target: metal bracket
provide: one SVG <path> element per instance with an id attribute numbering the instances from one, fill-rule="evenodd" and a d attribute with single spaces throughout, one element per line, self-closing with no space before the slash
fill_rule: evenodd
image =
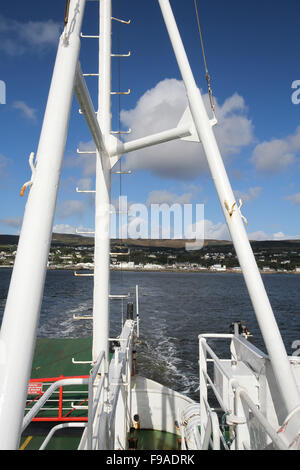
<path id="1" fill-rule="evenodd" d="M 36 171 L 36 164 L 37 162 L 34 163 L 34 156 L 35 156 L 34 152 L 31 152 L 29 158 L 29 164 L 32 173 L 30 181 L 26 182 L 23 186 L 20 193 L 20 195 L 22 198 L 24 194 L 27 187 L 31 186 L 33 184 Z"/>

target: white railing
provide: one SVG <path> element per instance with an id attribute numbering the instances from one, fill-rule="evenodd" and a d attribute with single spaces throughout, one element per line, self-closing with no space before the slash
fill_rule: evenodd
<path id="1" fill-rule="evenodd" d="M 88 411 L 88 415 L 87 438 L 87 444 L 88 450 L 92 450 L 93 428 L 94 422 L 98 405 L 101 397 L 101 391 L 102 393 L 105 377 L 104 373 L 100 378 L 98 374 L 102 362 L 106 356 L 103 350 L 99 355 L 99 356 L 95 365 L 92 370 L 89 380 L 88 387 L 88 397 L 89 395 L 88 404 L 89 402 Z M 97 377 L 99 380 L 96 391 L 94 396 L 94 384 Z"/>
<path id="2" fill-rule="evenodd" d="M 240 440 L 245 449 L 250 448 L 250 438 L 247 443 L 247 441 L 239 439 L 240 427 L 247 424 L 247 418 L 248 410 L 251 410 L 252 414 L 257 420 L 271 439 L 275 447 L 280 450 L 289 450 L 288 446 L 283 439 L 268 421 L 265 417 L 259 410 L 255 404 L 251 399 L 246 391 L 241 386 L 237 386 L 235 390 L 236 409 L 241 419 L 245 421 L 238 426 L 236 431 L 238 440 Z"/>
<path id="3" fill-rule="evenodd" d="M 116 349 L 110 364 L 108 374 L 106 372 L 104 351 L 102 351 L 93 367 L 89 378 L 73 378 L 61 379 L 53 382 L 23 418 L 22 433 L 59 388 L 73 385 L 88 385 L 88 423 L 63 423 L 53 427 L 46 437 L 40 449 L 45 449 L 51 439 L 58 430 L 74 427 L 82 427 L 84 432 L 79 448 L 88 450 L 103 449 L 114 449 L 116 434 L 116 422 L 120 424 L 117 430 L 122 447 L 126 448 L 126 440 L 131 421 L 131 380 L 133 359 L 134 329 L 137 322 L 130 319 L 125 322 L 120 338 L 114 338 L 110 341 L 119 342 L 120 346 Z M 120 393 L 124 386 L 124 392 Z"/>
<path id="4" fill-rule="evenodd" d="M 109 443 L 109 448 L 113 450 L 117 439 L 118 443 L 118 447 L 126 448 L 127 431 L 129 431 L 131 423 L 131 381 L 133 362 L 133 346 L 135 321 L 131 320 L 126 320 L 120 339 L 120 348 L 115 353 L 114 357 L 111 362 L 109 373 L 110 381 L 110 387 L 109 402 L 110 410 L 108 423 L 110 440 Z"/>
<path id="5" fill-rule="evenodd" d="M 111 450 L 115 448 L 117 442 L 117 448 L 126 448 L 127 432 L 129 431 L 131 420 L 131 382 L 134 336 L 135 321 L 131 320 L 126 320 L 121 334 L 119 338 L 111 338 L 110 341 L 114 342 L 119 342 L 120 346 L 117 347 L 110 363 L 108 373 L 100 379 L 95 388 L 93 399 L 92 391 L 88 402 L 93 404 L 89 406 L 89 426 L 84 432 L 79 448 L 79 450 L 87 449 L 90 450 Z"/>
<path id="6" fill-rule="evenodd" d="M 48 434 L 42 444 L 39 450 L 45 450 L 50 441 L 56 432 L 62 429 L 71 428 L 85 428 L 87 427 L 87 423 L 69 422 L 65 422 L 67 423 L 62 423 L 53 427 Z"/>
<path id="7" fill-rule="evenodd" d="M 288 450 L 288 446 L 284 440 L 269 422 L 250 397 L 246 390 L 238 384 L 237 378 L 230 375 L 223 365 L 224 360 L 218 357 L 207 343 L 206 339 L 209 338 L 216 340 L 221 339 L 233 339 L 234 334 L 208 334 L 199 336 L 199 374 L 200 384 L 199 388 L 200 392 L 201 440 L 201 449 L 208 448 L 208 444 L 213 449 L 217 449 L 221 439 L 224 449 L 239 449 L 237 450 L 251 449 L 251 443 L 249 427 L 249 411 L 257 421 L 263 430 L 269 437 L 276 448 L 282 450 Z M 227 396 L 226 405 L 224 401 L 224 389 L 223 389 L 222 397 L 214 381 L 209 375 L 207 366 L 210 361 L 226 379 L 225 384 L 227 384 L 225 392 Z M 222 426 L 219 425 L 219 433 L 216 429 L 216 419 L 217 415 L 216 411 L 221 412 L 225 421 L 222 425 L 227 424 L 231 433 L 231 438 L 229 444 L 221 431 Z M 216 409 L 209 406 L 208 393 L 208 387 L 212 390 L 220 408 Z M 231 360 L 235 362 L 237 358 L 232 355 Z"/>
<path id="8" fill-rule="evenodd" d="M 23 421 L 22 432 L 26 429 L 33 419 L 43 407 L 44 405 L 56 391 L 59 387 L 74 385 L 88 385 L 88 401 L 89 405 L 88 410 L 88 423 L 64 423 L 54 427 L 50 431 L 42 445 L 40 450 L 44 449 L 57 430 L 70 427 L 87 427 L 87 436 L 88 448 L 91 448 L 91 444 L 93 431 L 93 425 L 97 406 L 99 402 L 104 380 L 104 376 L 102 376 L 97 386 L 97 390 L 94 397 L 94 384 L 100 367 L 105 357 L 103 350 L 99 355 L 99 356 L 92 370 L 89 378 L 78 378 L 60 379 L 53 383 L 44 393 L 26 415 Z"/>

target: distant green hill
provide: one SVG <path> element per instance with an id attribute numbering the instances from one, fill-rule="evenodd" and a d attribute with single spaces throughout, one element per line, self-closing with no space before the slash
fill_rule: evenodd
<path id="1" fill-rule="evenodd" d="M 192 240 L 183 240 L 179 239 L 175 240 L 166 239 L 140 239 L 134 240 L 130 239 L 122 240 L 112 239 L 112 245 L 124 244 L 131 247 L 142 248 L 153 248 L 184 249 L 187 241 L 194 241 Z M 94 241 L 93 237 L 89 237 L 72 234 L 61 234 L 53 233 L 52 240 L 52 246 L 94 246 Z M 298 249 L 300 248 L 300 240 L 282 240 L 278 241 L 251 241 L 251 244 L 254 251 L 265 250 L 271 250 L 276 251 Z M 232 241 L 220 240 L 205 240 L 204 246 L 211 249 L 224 247 L 228 250 L 232 245 Z M 0 235 L 0 246 L 13 245 L 17 245 L 18 243 L 19 237 L 15 235 Z"/>

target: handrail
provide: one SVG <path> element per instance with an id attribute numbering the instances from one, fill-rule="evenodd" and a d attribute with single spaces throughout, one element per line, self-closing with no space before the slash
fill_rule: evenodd
<path id="1" fill-rule="evenodd" d="M 240 399 L 244 401 L 252 412 L 255 417 L 259 422 L 272 440 L 275 445 L 281 450 L 289 450 L 287 445 L 282 438 L 270 424 L 251 399 L 245 389 L 239 386 L 238 386 L 235 391 L 237 399 L 241 398 Z"/>
<path id="2" fill-rule="evenodd" d="M 110 420 L 111 425 L 115 417 L 115 413 L 117 405 L 119 393 L 120 391 L 120 387 L 122 384 L 120 379 L 120 382 L 118 380 L 116 391 L 111 405 L 112 405 Z M 132 341 L 133 335 L 133 329 L 131 329 L 130 333 L 126 339 L 125 337 L 126 343 L 125 349 L 124 353 L 128 352 L 128 348 L 129 348 Z M 124 358 L 122 362 L 122 366 L 120 367 L 118 379 L 122 377 L 124 366 L 127 361 L 128 363 L 128 354 L 125 354 Z"/>
<path id="3" fill-rule="evenodd" d="M 88 408 L 88 421 L 87 426 L 82 426 L 87 427 L 88 433 L 88 448 L 91 449 L 93 425 L 97 407 L 104 381 L 104 377 L 101 378 L 98 386 L 96 395 L 94 401 L 94 394 L 93 389 L 94 383 L 103 360 L 105 357 L 104 351 L 101 351 L 89 377 L 90 378 L 75 378 L 61 379 L 54 382 L 39 399 L 24 418 L 23 422 L 22 431 L 23 432 L 54 392 L 60 387 L 68 385 L 88 385 L 88 402 L 91 404 Z M 44 448 L 58 428 L 56 425 L 50 432 L 46 438 L 46 444 L 43 444 L 42 448 Z M 60 428 L 68 427 L 59 424 Z"/>
<path id="4" fill-rule="evenodd" d="M 45 449 L 53 436 L 58 430 L 66 428 L 72 428 L 70 427 L 77 428 L 81 428 L 79 427 L 85 428 L 87 425 L 87 423 L 72 423 L 66 422 L 68 423 L 62 423 L 53 427 L 49 432 L 42 444 L 39 450 L 45 450 Z"/>
<path id="5" fill-rule="evenodd" d="M 115 356 L 111 363 L 109 374 L 110 374 L 110 393 L 109 402 L 108 425 L 110 429 L 110 445 L 112 449 L 114 446 L 115 430 L 115 424 L 117 406 L 120 395 L 121 386 L 126 387 L 127 391 L 124 396 L 124 430 L 128 428 L 128 415 L 131 415 L 131 399 L 128 400 L 128 396 L 131 392 L 132 349 L 134 328 L 135 324 L 134 320 L 127 320 L 122 331 L 121 337 L 119 338 L 120 342 L 120 350 L 115 352 Z"/>
<path id="6" fill-rule="evenodd" d="M 66 385 L 77 385 L 81 384 L 88 385 L 88 423 L 82 424 L 78 423 L 78 427 L 82 427 L 86 429 L 84 439 L 87 450 L 92 450 L 93 446 L 93 437 L 95 433 L 98 435 L 100 431 L 101 421 L 99 417 L 102 413 L 97 412 L 100 401 L 101 394 L 104 385 L 105 375 L 102 375 L 97 386 L 96 393 L 94 390 L 94 384 L 98 375 L 99 369 L 105 357 L 104 351 L 101 351 L 95 364 L 90 374 L 89 378 L 71 378 L 58 380 L 51 385 L 24 418 L 22 432 L 24 430 L 55 391 L 59 388 Z M 112 378 L 115 383 L 110 383 L 111 386 L 115 385 L 110 401 L 109 424 L 112 428 L 115 418 L 115 414 L 117 406 L 121 385 L 127 385 L 130 389 L 131 361 L 131 348 L 133 339 L 134 321 L 126 337 L 118 339 L 121 341 L 121 351 L 124 355 L 116 370 L 117 374 Z M 57 430 L 66 428 L 71 426 L 71 423 L 64 423 L 52 428 L 46 437 L 40 449 L 41 450 L 45 449 L 50 440 Z M 104 410 L 104 398 L 101 402 L 100 412 Z M 98 421 L 94 430 L 95 417 Z M 127 375 L 124 381 L 122 374 Z M 128 410 L 124 417 L 127 419 Z"/>
<path id="7" fill-rule="evenodd" d="M 205 346 L 206 351 L 210 354 L 211 357 L 214 361 L 219 367 L 226 377 L 227 377 L 229 381 L 231 377 L 230 376 L 227 371 L 223 368 L 221 360 L 218 357 L 206 342 L 200 340 L 200 342 L 201 342 L 206 345 Z"/>
<path id="8" fill-rule="evenodd" d="M 76 421 L 87 421 L 87 416 L 81 417 L 77 416 L 72 418 L 70 415 L 77 407 L 73 405 L 73 398 L 67 399 L 66 395 L 70 394 L 74 395 L 74 390 L 64 390 L 64 399 L 62 392 L 63 387 L 59 387 L 59 390 L 54 390 L 52 394 L 53 398 L 47 398 L 47 404 L 52 403 L 52 404 L 57 403 L 59 407 L 49 406 L 42 406 L 39 411 L 45 411 L 51 412 L 51 415 L 40 417 L 39 416 L 32 418 L 32 421 L 38 422 L 48 422 L 59 421 L 63 422 Z M 34 378 L 29 380 L 28 395 L 36 395 L 34 398 L 26 400 L 25 412 L 28 412 L 44 393 L 42 388 L 38 388 L 38 393 L 32 393 L 30 386 L 33 384 L 38 383 L 38 385 L 50 387 L 49 386 L 58 380 L 64 379 L 81 378 L 89 378 L 89 375 L 65 376 L 61 375 L 57 377 Z M 76 390 L 76 394 L 82 394 L 87 395 L 87 390 Z M 63 415 L 63 410 L 68 410 L 67 414 Z M 70 403 L 70 406 L 66 406 L 66 403 Z M 58 414 L 54 412 L 58 410 Z M 83 402 L 87 400 L 87 397 Z M 80 403 L 81 406 L 82 401 Z"/>
<path id="9" fill-rule="evenodd" d="M 73 378 L 71 379 L 62 379 L 57 381 L 52 384 L 36 403 L 23 419 L 22 432 L 25 430 L 32 420 L 37 414 L 47 400 L 53 393 L 56 389 L 62 386 L 71 385 L 87 385 L 90 379 L 82 378 Z"/>
<path id="10" fill-rule="evenodd" d="M 91 373 L 88 385 L 88 402 L 90 405 L 88 408 L 88 413 L 87 444 L 88 450 L 92 450 L 92 445 L 93 425 L 100 396 L 103 387 L 104 381 L 104 375 L 102 376 L 100 381 L 98 385 L 96 396 L 94 401 L 94 392 L 93 390 L 95 378 L 96 378 L 100 367 L 105 356 L 104 351 L 101 351 Z"/>
<path id="11" fill-rule="evenodd" d="M 228 388 L 231 389 L 235 397 L 237 409 L 241 410 L 244 408 L 238 405 L 243 401 L 246 404 L 265 431 L 271 439 L 275 446 L 281 450 L 288 450 L 288 446 L 277 432 L 275 428 L 269 423 L 261 411 L 257 407 L 248 394 L 228 373 L 224 368 L 220 359 L 206 343 L 206 338 L 213 338 L 217 339 L 222 338 L 233 338 L 234 334 L 206 334 L 204 335 L 199 335 L 199 350 L 203 352 L 206 351 L 210 356 L 220 371 L 229 380 Z M 238 427 L 246 424 L 246 418 L 234 415 L 232 410 L 227 409 L 211 378 L 203 366 L 205 365 L 199 360 L 200 372 L 200 377 L 202 374 L 206 382 L 205 386 L 207 390 L 207 382 L 209 383 L 222 409 L 228 414 L 227 418 L 227 422 L 232 424 Z M 204 402 L 207 414 L 207 419 L 211 418 L 210 408 L 205 396 L 201 392 L 200 401 Z M 243 441 L 242 444 L 244 448 L 249 447 L 247 442 Z M 209 361 L 208 360 L 205 355 L 205 362 Z M 204 423 L 202 423 L 203 428 L 204 430 Z"/>
<path id="12" fill-rule="evenodd" d="M 126 386 L 129 394 L 131 387 L 131 363 L 133 336 L 135 322 L 130 319 L 129 323 L 125 323 L 120 337 L 113 340 L 119 341 L 120 345 L 111 361 L 108 374 L 109 379 L 106 397 L 100 398 L 107 375 L 102 375 L 97 386 L 96 393 L 91 384 L 89 391 L 89 414 L 88 425 L 83 435 L 79 449 L 96 450 L 106 450 L 113 447 L 114 435 L 114 424 L 118 402 L 120 395 L 121 386 Z M 130 407 L 131 400 L 127 400 L 127 392 L 123 398 L 124 400 L 124 408 L 125 412 L 124 417 L 125 430 L 128 425 L 127 418 L 131 416 Z M 97 376 L 97 370 L 100 363 L 100 356 L 93 369 L 92 374 L 94 378 Z M 109 438 L 107 442 L 107 435 Z"/>

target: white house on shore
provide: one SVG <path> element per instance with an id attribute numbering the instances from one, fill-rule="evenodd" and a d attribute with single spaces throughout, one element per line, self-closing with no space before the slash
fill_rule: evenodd
<path id="1" fill-rule="evenodd" d="M 212 271 L 226 271 L 226 265 L 216 264 L 215 264 L 211 266 L 210 269 Z"/>

